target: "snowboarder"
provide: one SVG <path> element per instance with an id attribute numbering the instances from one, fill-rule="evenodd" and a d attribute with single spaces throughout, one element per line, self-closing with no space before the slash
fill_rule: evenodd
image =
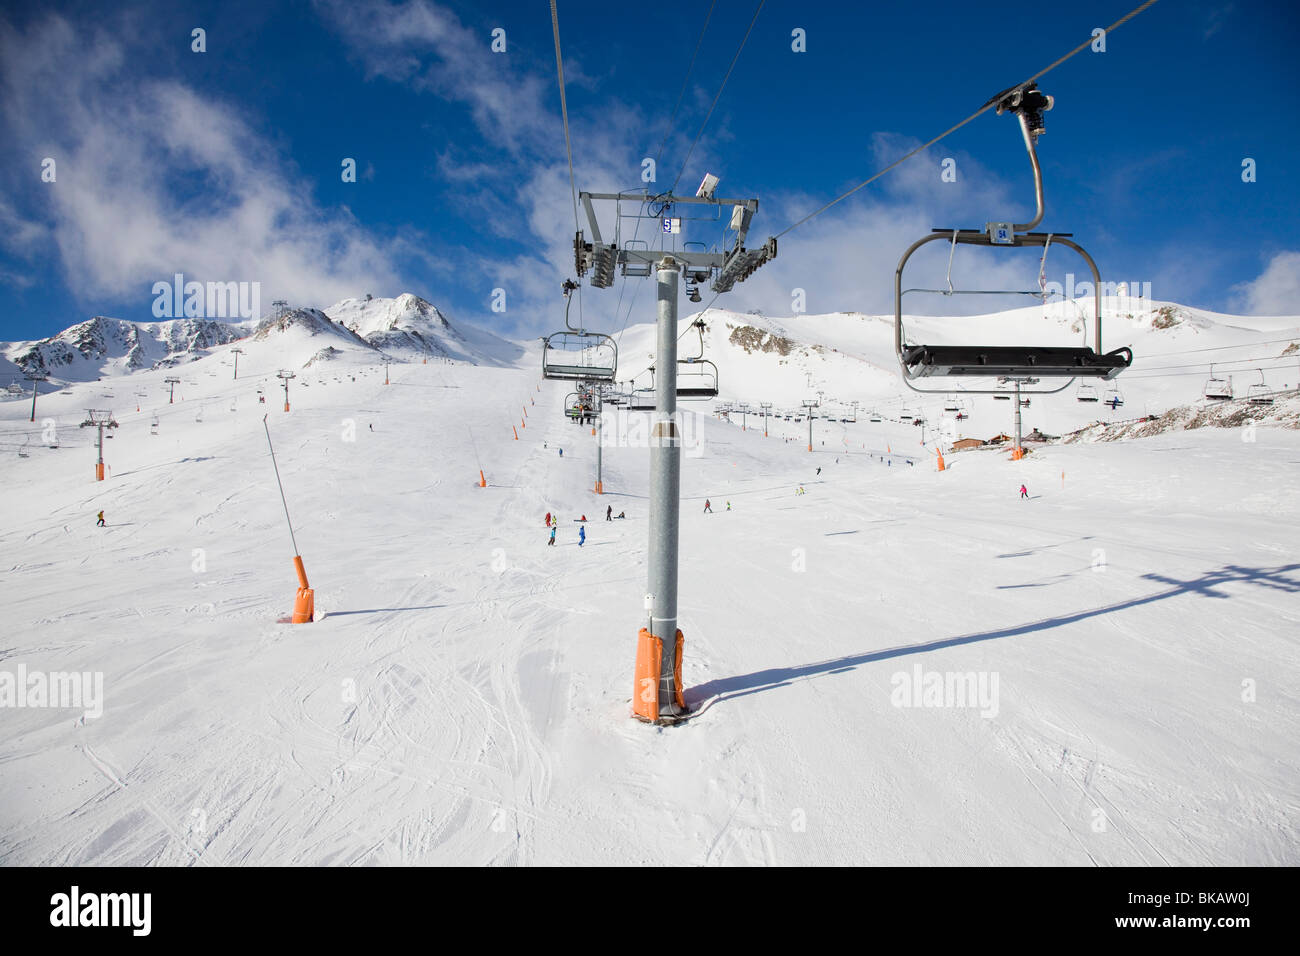
<path id="1" fill-rule="evenodd" d="M 1020 495 L 1022 499 L 1028 498 L 1028 494 L 1027 489 L 1025 484 L 1020 485 Z"/>
<path id="2" fill-rule="evenodd" d="M 606 521 L 612 521 L 612 506 L 607 506 L 607 510 Z"/>
<path id="3" fill-rule="evenodd" d="M 726 511 L 730 512 L 731 508 L 731 504 L 730 501 L 726 501 Z"/>
<path id="4" fill-rule="evenodd" d="M 625 519 L 626 517 L 625 512 L 621 511 L 619 515 L 616 517 L 619 519 Z"/>
<path id="5" fill-rule="evenodd" d="M 547 511 L 545 518 L 546 527 L 550 528 L 552 524 L 552 520 L 551 513 Z"/>
<path id="6" fill-rule="evenodd" d="M 712 513 L 711 504 L 710 500 L 706 499 L 704 510 L 705 513 Z"/>
<path id="7" fill-rule="evenodd" d="M 585 527 L 581 527 L 579 537 L 579 547 L 582 547 L 585 542 L 586 533 L 585 532 Z"/>
<path id="8" fill-rule="evenodd" d="M 98 511 L 97 520 L 97 527 L 101 527 L 106 526 L 104 511 Z"/>
<path id="9" fill-rule="evenodd" d="M 816 476 L 819 476 L 821 471 L 821 467 L 816 468 Z"/>
<path id="10" fill-rule="evenodd" d="M 548 542 L 548 546 L 553 546 L 555 545 L 557 526 L 551 526 L 550 534 Z"/>

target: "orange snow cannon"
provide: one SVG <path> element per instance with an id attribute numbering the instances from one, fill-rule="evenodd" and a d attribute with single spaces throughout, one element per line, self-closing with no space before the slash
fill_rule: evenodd
<path id="1" fill-rule="evenodd" d="M 294 608 L 290 623 L 299 624 L 312 622 L 314 617 L 314 592 L 309 585 L 303 562 L 300 556 L 295 555 L 294 563 L 300 586 L 297 592 Z"/>
<path id="2" fill-rule="evenodd" d="M 663 649 L 661 638 L 652 635 L 646 628 L 639 630 L 633 702 L 633 715 L 640 720 L 653 723 L 659 722 L 659 688 Z M 674 669 L 675 701 L 679 708 L 685 710 L 682 682 L 682 658 L 684 643 L 683 632 L 679 629 L 676 633 Z"/>

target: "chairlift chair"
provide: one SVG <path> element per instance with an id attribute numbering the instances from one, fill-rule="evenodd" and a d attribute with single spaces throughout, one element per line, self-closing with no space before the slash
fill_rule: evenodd
<path id="1" fill-rule="evenodd" d="M 703 357 L 704 349 L 703 331 L 705 326 L 702 319 L 697 319 L 692 325 L 698 331 L 700 355 L 678 359 L 676 397 L 681 400 L 709 400 L 717 398 L 719 393 L 718 384 L 718 370 L 713 362 Z"/>
<path id="2" fill-rule="evenodd" d="M 1113 411 L 1124 404 L 1124 399 L 1122 394 L 1117 387 L 1113 387 L 1106 392 L 1103 403 L 1109 406 Z"/>
<path id="3" fill-rule="evenodd" d="M 578 286 L 570 280 L 564 282 L 566 330 L 554 333 L 544 338 L 543 353 L 543 377 L 549 379 L 598 382 L 613 382 L 617 369 L 617 344 L 611 336 L 575 328 L 569 322 L 570 307 L 572 302 L 571 292 Z"/>
<path id="4" fill-rule="evenodd" d="M 906 385 L 916 391 L 938 391 L 919 387 L 912 382 L 926 377 L 974 377 L 1067 378 L 1065 385 L 1034 390 L 1038 395 L 1062 391 L 1078 376 L 1110 380 L 1132 364 L 1132 350 L 1126 347 L 1104 353 L 1102 346 L 1100 274 L 1092 257 L 1066 234 L 1029 232 L 1042 221 L 1045 210 L 1041 169 L 1036 150 L 1037 137 L 1043 132 L 1042 113 L 1052 107 L 1054 101 L 1031 84 L 1001 92 L 991 100 L 999 114 L 1012 111 L 1018 117 L 1034 177 L 1037 212 L 1031 222 L 1021 224 L 990 222 L 985 229 L 936 229 L 907 248 L 895 271 L 895 349 Z M 942 294 L 997 294 L 984 290 L 955 290 L 950 282 L 952 257 L 958 244 L 995 247 L 1042 247 L 1044 264 L 1048 246 L 1058 243 L 1074 250 L 1087 262 L 1094 283 L 1092 347 L 1040 346 L 929 345 L 908 343 L 903 324 L 902 300 L 906 292 L 928 292 Z M 948 289 L 903 289 L 902 273 L 910 257 L 924 245 L 937 241 L 950 242 Z M 1047 292 L 1016 292 L 1045 298 Z"/>
<path id="5" fill-rule="evenodd" d="M 1213 365 L 1210 366 L 1210 377 L 1203 388 L 1203 397 L 1209 401 L 1227 401 L 1233 399 L 1233 392 L 1231 378 L 1223 379 L 1215 377 Z"/>
<path id="6" fill-rule="evenodd" d="M 654 411 L 656 407 L 655 395 L 653 390 L 635 390 L 628 399 L 625 406 L 630 411 Z"/>
<path id="7" fill-rule="evenodd" d="M 1246 397 L 1249 403 L 1255 405 L 1271 405 L 1275 402 L 1273 396 L 1266 383 L 1262 369 L 1257 369 L 1261 376 L 1261 382 L 1256 384 L 1249 386 Z"/>
<path id="8" fill-rule="evenodd" d="M 1097 403 L 1099 399 L 1096 389 L 1093 385 L 1084 384 L 1080 386 L 1076 393 L 1076 401 L 1082 403 Z"/>

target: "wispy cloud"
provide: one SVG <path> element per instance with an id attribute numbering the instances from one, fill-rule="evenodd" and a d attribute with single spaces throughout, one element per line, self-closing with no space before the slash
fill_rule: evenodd
<path id="1" fill-rule="evenodd" d="M 260 281 L 265 301 L 281 296 L 303 304 L 323 305 L 371 286 L 391 286 L 397 282 L 391 247 L 369 235 L 348 213 L 319 209 L 272 143 L 245 120 L 245 114 L 178 81 L 145 77 L 131 62 L 138 54 L 120 34 L 99 30 L 91 35 L 58 16 L 48 16 L 22 31 L 0 23 L 0 81 L 3 85 L 2 127 L 12 142 L 22 143 L 34 171 L 46 155 L 56 161 L 57 180 L 47 185 L 48 204 L 42 215 L 30 215 L 23 227 L 32 239 L 47 237 L 60 258 L 68 287 L 87 301 L 106 296 L 148 305 L 151 283 L 179 271 L 196 280 Z"/>
<path id="2" fill-rule="evenodd" d="M 1244 314 L 1253 315 L 1295 315 L 1300 313 L 1300 251 L 1283 251 L 1274 255 L 1262 273 L 1256 279 L 1236 285 L 1232 288 L 1234 307 Z"/>

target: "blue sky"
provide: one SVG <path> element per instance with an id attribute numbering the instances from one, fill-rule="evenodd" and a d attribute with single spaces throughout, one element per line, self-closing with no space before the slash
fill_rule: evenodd
<path id="1" fill-rule="evenodd" d="M 96 313 L 150 321 L 154 283 L 180 272 L 193 281 L 259 281 L 264 310 L 274 298 L 324 308 L 346 296 L 416 292 L 458 318 L 522 338 L 555 326 L 562 312 L 559 283 L 572 273 L 573 224 L 548 4 L 361 0 L 279 3 L 7 4 L 0 27 L 0 340 L 41 338 Z M 1057 102 L 1040 144 L 1049 210 L 1042 229 L 1069 231 L 1095 255 L 1105 279 L 1151 283 L 1154 297 L 1224 312 L 1300 314 L 1300 123 L 1300 15 L 1294 2 L 1163 0 L 1107 38 L 1105 52 L 1084 51 L 1040 81 Z M 768 0 L 676 190 L 691 195 L 705 170 L 721 176 L 720 195 L 759 197 L 752 246 L 978 108 L 992 93 L 1020 81 L 1135 5 L 1136 1 L 1084 3 L 972 3 L 802 3 Z M 559 2 L 578 189 L 640 188 L 641 160 L 663 148 L 655 190 L 671 184 L 757 6 L 750 0 L 717 0 L 675 123 L 667 125 L 710 4 L 664 0 L 653 5 Z M 903 247 L 936 225 L 972 227 L 1025 214 L 1032 201 L 1027 163 L 1014 119 L 987 114 L 782 240 L 778 258 L 717 304 L 789 315 L 794 289 L 804 289 L 808 311 L 891 311 L 892 273 Z M 653 293 L 620 281 L 610 290 L 584 290 L 583 312 L 594 327 L 652 318 Z M 1036 284 L 1037 260 L 963 264 L 969 279 Z M 690 223 L 682 239 L 717 240 L 720 227 Z M 193 28 L 206 30 L 206 53 L 191 51 Z M 357 182 L 342 182 L 341 162 L 356 159 Z M 941 181 L 943 159 L 956 160 L 957 182 Z M 505 30 L 506 53 L 491 52 L 494 29 Z M 1242 182 L 1243 159 L 1256 161 L 1256 182 Z M 794 29 L 806 31 L 806 53 L 791 50 Z M 41 181 L 44 159 L 55 159 L 56 181 Z M 1060 257 L 1049 279 L 1080 267 Z M 491 311 L 496 288 L 505 289 L 505 312 Z"/>

